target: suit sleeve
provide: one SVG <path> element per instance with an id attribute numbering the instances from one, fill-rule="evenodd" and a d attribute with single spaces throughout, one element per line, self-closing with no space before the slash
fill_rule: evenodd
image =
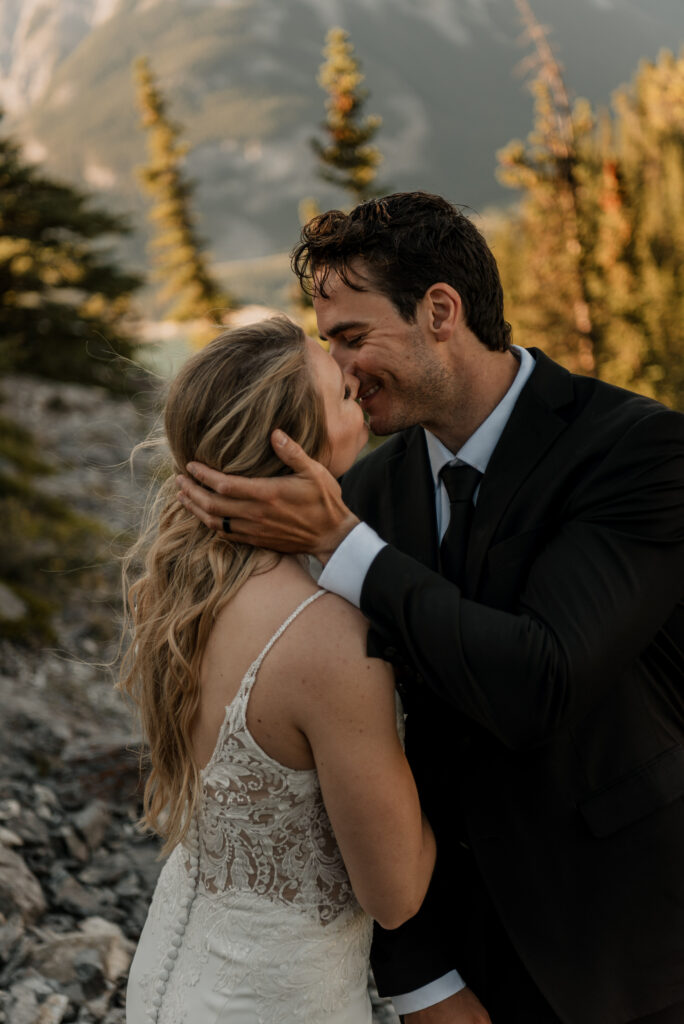
<path id="1" fill-rule="evenodd" d="M 642 653 L 682 598 L 684 574 L 684 417 L 663 409 L 638 422 L 574 487 L 555 532 L 533 558 L 512 611 L 502 611 L 462 597 L 459 588 L 392 547 L 387 545 L 373 561 L 362 588 L 361 609 L 388 644 L 399 648 L 434 692 L 515 750 L 541 743 L 567 721 L 581 717 Z"/>
<path id="2" fill-rule="evenodd" d="M 371 962 L 379 993 L 383 996 L 396 996 L 415 991 L 460 967 L 463 961 L 453 943 L 458 937 L 458 924 L 445 910 L 445 899 L 449 905 L 453 899 L 453 883 L 458 871 L 458 864 L 451 855 L 445 864 L 437 863 L 429 889 L 420 911 L 397 929 L 389 931 L 375 923 L 371 956 Z"/>

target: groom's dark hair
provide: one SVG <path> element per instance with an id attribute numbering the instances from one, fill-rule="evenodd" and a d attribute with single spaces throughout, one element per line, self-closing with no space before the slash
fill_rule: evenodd
<path id="1" fill-rule="evenodd" d="M 330 272 L 335 271 L 348 286 L 359 291 L 367 290 L 363 282 L 388 297 L 406 322 L 415 322 L 417 304 L 431 285 L 441 281 L 452 286 L 460 294 L 468 327 L 489 349 L 506 350 L 510 345 L 511 328 L 503 316 L 503 292 L 495 259 L 484 238 L 471 221 L 456 207 L 441 197 L 422 192 L 395 194 L 361 203 L 348 213 L 332 210 L 312 218 L 302 229 L 300 243 L 292 250 L 292 268 L 305 292 L 327 298 L 326 281 Z M 359 259 L 364 263 L 361 274 L 351 266 Z"/>

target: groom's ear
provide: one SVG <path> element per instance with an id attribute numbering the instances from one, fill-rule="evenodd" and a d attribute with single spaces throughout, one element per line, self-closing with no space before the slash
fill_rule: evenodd
<path id="1" fill-rule="evenodd" d="M 448 340 L 453 334 L 459 320 L 463 314 L 462 301 L 458 292 L 448 284 L 440 282 L 434 284 L 427 289 L 423 300 L 427 317 L 427 324 L 436 341 L 440 342 Z"/>

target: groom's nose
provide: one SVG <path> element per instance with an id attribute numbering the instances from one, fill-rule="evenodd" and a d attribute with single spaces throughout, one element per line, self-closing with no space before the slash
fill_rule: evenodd
<path id="1" fill-rule="evenodd" d="M 333 357 L 345 376 L 348 374 L 354 375 L 354 353 L 341 343 L 331 340 L 329 346 L 329 353 Z"/>

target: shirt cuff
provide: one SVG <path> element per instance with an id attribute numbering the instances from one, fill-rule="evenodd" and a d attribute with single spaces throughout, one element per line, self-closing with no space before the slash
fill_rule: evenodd
<path id="1" fill-rule="evenodd" d="M 442 1001 L 462 990 L 466 985 L 457 970 L 453 970 L 440 978 L 416 990 L 396 996 L 392 996 L 392 1001 L 397 1014 L 404 1015 L 419 1011 Z"/>
<path id="2" fill-rule="evenodd" d="M 371 527 L 362 522 L 355 527 L 334 551 L 318 580 L 319 586 L 340 596 L 359 608 L 362 588 L 367 572 L 379 552 L 386 544 Z"/>

